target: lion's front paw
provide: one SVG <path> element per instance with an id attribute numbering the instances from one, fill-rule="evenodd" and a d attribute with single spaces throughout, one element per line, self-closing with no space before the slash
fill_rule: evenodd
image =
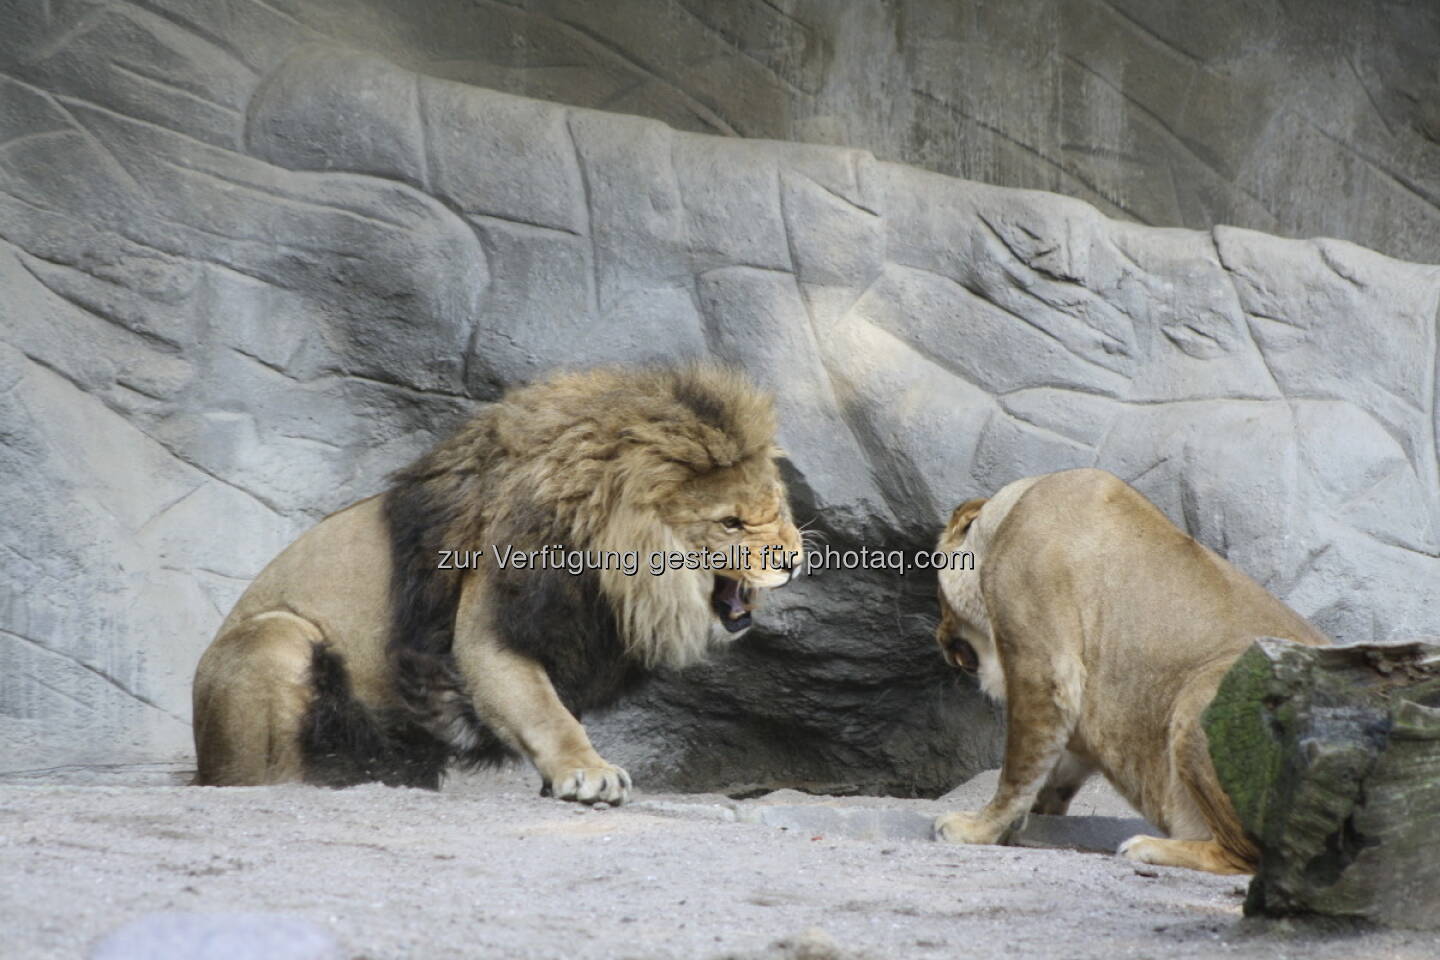
<path id="1" fill-rule="evenodd" d="M 602 761 L 599 765 L 575 767 L 564 770 L 550 782 L 542 792 L 553 796 L 558 799 L 589 803 L 601 802 L 620 804 L 625 802 L 632 784 L 629 774 L 623 769 Z"/>
<path id="2" fill-rule="evenodd" d="M 1003 826 L 997 827 L 993 822 L 980 814 L 965 812 L 957 812 L 939 816 L 934 823 L 934 839 L 956 843 L 979 844 L 993 844 L 998 842 L 1004 831 Z"/>

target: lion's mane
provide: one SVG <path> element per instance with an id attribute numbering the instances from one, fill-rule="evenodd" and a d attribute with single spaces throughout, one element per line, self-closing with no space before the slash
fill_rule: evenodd
<path id="1" fill-rule="evenodd" d="M 555 544 L 567 549 L 640 552 L 642 570 L 631 577 L 617 570 L 504 569 L 488 564 L 477 572 L 489 579 L 493 624 L 501 641 L 543 664 L 564 704 L 576 713 L 609 703 L 658 665 L 683 666 L 702 655 L 710 639 L 709 577 L 679 570 L 652 577 L 644 567 L 649 553 L 684 549 L 656 511 L 693 477 L 772 455 L 776 424 L 771 399 L 732 372 L 699 365 L 676 369 L 602 369 L 568 374 L 510 391 L 413 464 L 395 473 L 384 504 L 392 551 L 390 652 L 398 693 L 422 724 L 461 751 L 461 760 L 485 761 L 505 752 L 474 715 L 459 686 L 450 657 L 462 572 L 436 569 L 440 551 L 481 551 L 493 561 L 492 547 L 529 551 Z"/>

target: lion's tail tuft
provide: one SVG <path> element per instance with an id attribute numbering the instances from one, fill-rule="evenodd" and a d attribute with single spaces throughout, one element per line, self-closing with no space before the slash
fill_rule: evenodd
<path id="1" fill-rule="evenodd" d="M 353 696 L 349 675 L 343 657 L 324 643 L 312 644 L 311 677 L 313 696 L 299 736 L 305 760 L 305 781 L 320 785 L 340 787 L 378 780 L 390 785 L 438 789 L 447 757 L 446 747 L 412 724 L 388 723 Z"/>

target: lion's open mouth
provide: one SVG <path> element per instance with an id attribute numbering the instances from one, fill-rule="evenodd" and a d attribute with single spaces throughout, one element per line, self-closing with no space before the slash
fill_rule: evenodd
<path id="1" fill-rule="evenodd" d="M 978 672 L 979 664 L 978 655 L 973 646 L 966 640 L 958 638 L 951 643 L 951 651 L 954 666 L 967 673 L 974 674 Z"/>
<path id="2" fill-rule="evenodd" d="M 714 579 L 714 586 L 712 592 L 712 607 L 720 621 L 727 631 L 734 633 L 751 626 L 752 591 L 737 580 L 717 575 Z"/>

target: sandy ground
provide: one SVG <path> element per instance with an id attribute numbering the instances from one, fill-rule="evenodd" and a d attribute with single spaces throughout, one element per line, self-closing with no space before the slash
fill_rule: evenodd
<path id="1" fill-rule="evenodd" d="M 778 957 L 808 958 L 1191 957 L 1419 958 L 1436 956 L 1432 937 L 1398 932 L 1337 935 L 1241 920 L 1244 880 L 1162 868 L 1143 868 L 1111 856 L 1007 847 L 962 847 L 917 840 L 862 839 L 734 821 L 734 803 L 721 797 L 642 794 L 624 808 L 587 809 L 537 797 L 534 775 L 517 771 L 454 779 L 439 793 L 370 786 L 337 791 L 299 786 L 215 789 L 154 785 L 59 784 L 62 774 L 0 785 L 0 956 L 37 959 L 82 957 L 105 932 L 151 911 L 261 911 L 308 919 L 328 929 L 352 958 L 669 958 Z M 951 802 L 847 798 L 841 805 L 914 809 L 926 813 L 983 803 L 989 787 L 983 776 Z M 1097 788 L 1078 799 L 1075 812 L 1125 814 L 1122 803 Z M 161 768 L 118 772 L 110 780 L 146 784 L 174 779 Z M 813 928 L 823 931 L 788 948 L 773 945 Z"/>

